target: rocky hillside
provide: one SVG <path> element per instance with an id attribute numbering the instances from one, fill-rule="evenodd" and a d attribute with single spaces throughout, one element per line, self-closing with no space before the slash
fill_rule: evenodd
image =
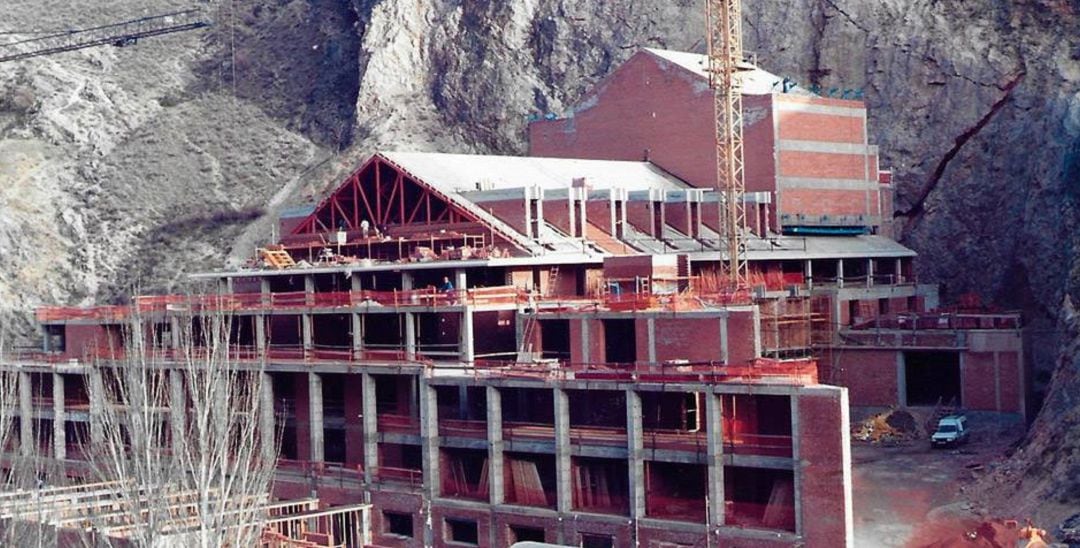
<path id="1" fill-rule="evenodd" d="M 270 233 L 268 219 L 283 201 L 311 198 L 372 149 L 384 147 L 455 151 L 522 152 L 525 121 L 530 114 L 564 111 L 572 100 L 642 45 L 701 51 L 704 25 L 700 1 L 438 0 L 274 0 L 198 1 L 216 25 L 210 30 L 145 41 L 134 48 L 103 48 L 0 65 L 0 311 L 10 331 L 26 332 L 25 311 L 39 302 L 82 302 L 115 298 L 133 286 L 151 290 L 172 289 L 186 271 L 209 269 L 240 259 Z M 1066 292 L 1077 292 L 1075 205 L 1080 184 L 1080 4 L 1074 0 L 881 0 L 799 0 L 783 3 L 747 3 L 746 39 L 765 67 L 824 90 L 861 90 L 871 109 L 870 129 L 899 185 L 898 205 L 906 241 L 922 254 L 920 277 L 944 283 L 947 296 L 973 290 L 1006 307 L 1023 308 L 1038 331 L 1033 358 L 1048 374 L 1056 362 L 1059 307 Z M 180 0 L 40 1 L 7 6 L 1 32 L 83 27 L 186 7 Z M 1080 391 L 1075 375 L 1061 375 L 1055 390 Z M 0 33 L 0 42 L 26 36 Z"/>

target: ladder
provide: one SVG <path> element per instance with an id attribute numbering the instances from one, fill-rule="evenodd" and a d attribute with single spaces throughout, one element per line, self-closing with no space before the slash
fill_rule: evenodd
<path id="1" fill-rule="evenodd" d="M 558 264 L 552 266 L 549 272 L 547 289 L 544 293 L 544 295 L 549 297 L 557 295 L 557 285 L 560 268 Z"/>

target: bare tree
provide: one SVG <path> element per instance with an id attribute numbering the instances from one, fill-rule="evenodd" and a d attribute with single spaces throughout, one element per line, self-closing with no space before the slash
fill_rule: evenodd
<path id="1" fill-rule="evenodd" d="M 272 410 L 262 396 L 264 377 L 261 365 L 240 364 L 230 351 L 230 317 L 219 314 L 172 316 L 167 324 L 154 324 L 135 317 L 125 329 L 123 348 L 112 352 L 112 359 L 98 361 L 90 368 L 90 390 L 102 396 L 91 400 L 91 437 L 87 453 L 94 480 L 115 485 L 121 515 L 107 515 L 92 525 L 106 537 L 119 538 L 138 546 L 157 546 L 165 542 L 205 548 L 255 545 L 263 529 L 276 461 L 276 436 L 260 432 L 260 418 Z"/>

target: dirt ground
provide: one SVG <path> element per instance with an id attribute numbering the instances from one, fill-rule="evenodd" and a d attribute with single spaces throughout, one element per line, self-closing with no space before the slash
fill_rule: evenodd
<path id="1" fill-rule="evenodd" d="M 920 436 L 917 440 L 891 445 L 852 441 L 852 454 L 855 545 L 861 547 L 922 547 L 938 542 L 944 531 L 951 531 L 983 520 L 978 507 L 965 500 L 964 488 L 982 467 L 1000 457 L 1024 433 L 1019 423 L 969 415 L 972 432 L 969 442 L 955 448 L 931 449 L 927 436 Z"/>

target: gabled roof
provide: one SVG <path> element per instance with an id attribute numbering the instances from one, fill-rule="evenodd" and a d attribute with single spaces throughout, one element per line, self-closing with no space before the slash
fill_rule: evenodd
<path id="1" fill-rule="evenodd" d="M 784 78 L 766 71 L 755 65 L 748 64 L 744 65 L 748 70 L 738 73 L 742 79 L 743 95 L 764 95 L 776 92 L 784 92 Z M 649 48 L 644 48 L 643 51 L 656 57 L 680 67 L 704 79 L 709 79 L 706 70 L 708 66 L 708 57 L 704 55 L 686 52 Z M 787 89 L 786 93 L 800 95 L 813 96 L 814 94 L 796 85 Z"/>
<path id="2" fill-rule="evenodd" d="M 624 188 L 630 191 L 654 189 L 679 190 L 691 187 L 679 179 L 648 162 L 614 161 L 531 157 L 405 152 L 383 152 L 385 158 L 442 191 L 461 193 L 488 189 L 496 190 L 536 186 L 549 190 L 569 188 L 575 178 L 585 178 L 591 188 Z"/>

